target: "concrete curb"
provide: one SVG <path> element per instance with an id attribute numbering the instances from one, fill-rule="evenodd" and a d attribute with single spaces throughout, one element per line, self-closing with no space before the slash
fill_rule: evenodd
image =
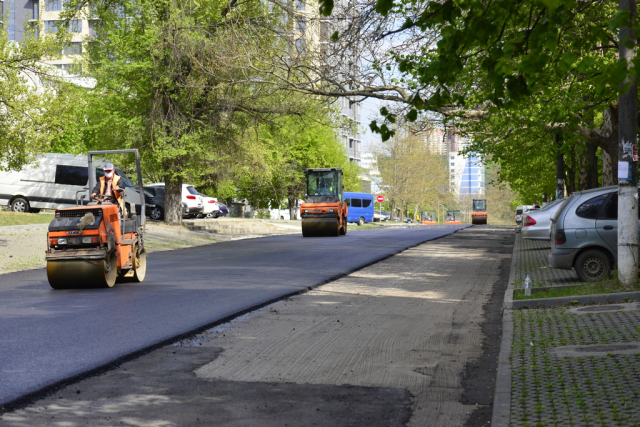
<path id="1" fill-rule="evenodd" d="M 47 229 L 49 225 L 48 223 L 45 223 L 41 224 L 26 224 L 22 225 L 6 226 L 2 226 L 0 227 L 0 231 L 22 230 L 27 229 Z"/>
<path id="2" fill-rule="evenodd" d="M 496 385 L 494 397 L 491 427 L 507 427 L 510 425 L 511 393 L 511 366 L 510 361 L 511 345 L 513 337 L 513 321 L 510 309 L 503 312 L 503 322 L 502 339 L 498 363 L 496 379 Z"/>
<path id="3" fill-rule="evenodd" d="M 496 375 L 496 384 L 495 386 L 491 426 L 498 427 L 509 426 L 510 422 L 511 388 L 511 376 L 510 353 L 513 336 L 513 323 L 511 311 L 516 270 L 517 255 L 519 250 L 519 240 L 517 234 L 515 237 L 507 289 L 505 293 L 503 305 L 503 315 L 502 338 Z"/>
<path id="4" fill-rule="evenodd" d="M 513 309 L 541 307 L 554 307 L 568 305 L 577 301 L 577 304 L 585 305 L 588 304 L 603 304 L 628 302 L 632 300 L 640 300 L 640 292 L 636 291 L 637 292 L 627 292 L 607 294 L 600 294 L 562 297 L 536 299 L 520 300 L 516 300 L 512 302 Z"/>

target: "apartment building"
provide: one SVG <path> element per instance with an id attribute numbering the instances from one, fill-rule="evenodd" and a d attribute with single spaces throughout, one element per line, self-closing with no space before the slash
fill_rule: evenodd
<path id="1" fill-rule="evenodd" d="M 351 0 L 337 0 L 335 4 L 336 13 L 329 17 L 321 17 L 318 13 L 318 3 L 313 0 L 295 0 L 293 34 L 295 48 L 298 54 L 303 55 L 309 52 L 314 63 L 321 64 L 335 70 L 344 67 L 353 67 L 357 64 L 359 59 L 357 53 L 351 53 L 347 64 L 336 63 L 335 56 L 331 54 L 329 47 L 331 34 L 345 25 L 344 14 L 339 17 L 337 11 L 346 7 Z M 338 136 L 343 144 L 346 153 L 350 161 L 360 165 L 362 161 L 361 140 L 361 134 L 338 130 Z M 361 104 L 354 99 L 347 97 L 341 97 L 337 99 L 336 104 L 345 120 L 350 121 L 357 126 L 352 127 L 359 128 L 361 124 Z"/>
<path id="2" fill-rule="evenodd" d="M 2 23 L 7 26 L 9 40 L 20 42 L 32 32 L 36 38 L 57 32 L 60 21 L 60 14 L 64 8 L 64 0 L 0 0 L 3 14 L 8 13 L 7 22 Z M 43 60 L 43 62 L 53 65 L 72 74 L 78 71 L 77 61 L 82 53 L 87 39 L 94 36 L 94 26 L 95 20 L 85 18 L 73 19 L 67 31 L 71 34 L 71 41 L 63 50 L 60 58 Z"/>

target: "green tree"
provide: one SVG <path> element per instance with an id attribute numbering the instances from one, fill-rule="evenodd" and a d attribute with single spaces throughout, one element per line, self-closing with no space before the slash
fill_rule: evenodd
<path id="1" fill-rule="evenodd" d="M 0 74 L 2 82 L 0 89 L 0 169 L 20 169 L 23 165 L 32 161 L 36 155 L 49 150 L 51 146 L 64 131 L 67 119 L 73 115 L 71 110 L 77 101 L 54 68 L 40 62 L 40 58 L 57 56 L 61 50 L 61 43 L 54 38 L 36 39 L 31 30 L 27 30 L 27 37 L 20 43 L 9 41 L 7 27 L 0 28 Z"/>
<path id="2" fill-rule="evenodd" d="M 98 36 L 89 46 L 88 68 L 97 81 L 91 100 L 87 130 L 91 145 L 106 147 L 135 147 L 141 149 L 145 168 L 164 180 L 167 189 L 166 220 L 172 224 L 180 221 L 181 184 L 187 180 L 193 183 L 204 183 L 208 177 L 216 180 L 210 185 L 230 190 L 231 158 L 260 158 L 260 152 L 248 153 L 253 148 L 262 149 L 260 144 L 246 145 L 245 132 L 257 123 L 267 122 L 281 115 L 298 114 L 298 105 L 279 95 L 278 89 L 262 77 L 259 70 L 266 66 L 265 57 L 282 55 L 287 43 L 275 31 L 281 23 L 280 15 L 268 13 L 262 3 L 212 0 L 202 3 L 174 0 L 123 0 L 93 4 L 92 12 L 101 18 L 97 27 Z M 84 2 L 71 3 L 67 17 L 84 8 Z"/>

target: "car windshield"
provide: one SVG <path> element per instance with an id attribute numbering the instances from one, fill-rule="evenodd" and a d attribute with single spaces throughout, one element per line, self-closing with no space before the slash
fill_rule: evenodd
<path id="1" fill-rule="evenodd" d="M 307 180 L 307 196 L 332 196 L 337 195 L 337 190 L 336 173 L 333 171 L 315 171 L 309 173 Z"/>

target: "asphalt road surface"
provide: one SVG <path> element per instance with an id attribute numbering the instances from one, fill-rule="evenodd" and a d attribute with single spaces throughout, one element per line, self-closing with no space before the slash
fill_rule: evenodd
<path id="1" fill-rule="evenodd" d="M 0 405 L 9 404 L 51 385 L 100 367 L 133 353 L 285 296 L 337 277 L 420 243 L 447 235 L 465 226 L 442 226 L 399 229 L 365 230 L 331 238 L 305 238 L 290 235 L 229 242 L 180 250 L 149 254 L 146 280 L 139 284 L 120 284 L 111 289 L 77 290 L 53 290 L 48 286 L 45 269 L 0 275 Z"/>

